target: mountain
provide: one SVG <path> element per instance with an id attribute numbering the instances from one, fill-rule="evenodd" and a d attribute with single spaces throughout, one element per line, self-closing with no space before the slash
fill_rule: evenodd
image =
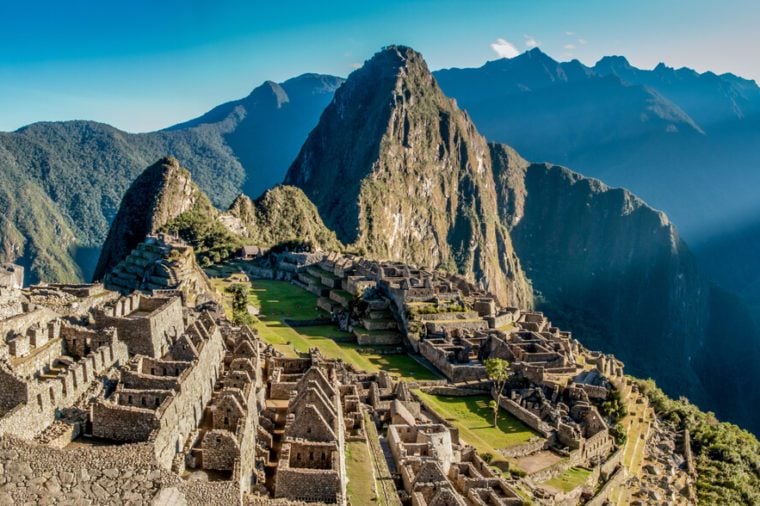
<path id="1" fill-rule="evenodd" d="M 132 184 L 122 199 L 118 212 L 111 226 L 94 273 L 94 279 L 98 280 L 128 256 L 137 245 L 145 240 L 148 235 L 155 235 L 181 215 L 191 210 L 202 213 L 209 221 L 216 218 L 212 204 L 206 196 L 192 180 L 189 171 L 181 167 L 175 158 L 167 157 L 158 161 L 143 171 Z"/>
<path id="2" fill-rule="evenodd" d="M 760 90 L 754 81 L 744 79 L 729 73 L 718 75 L 712 72 L 699 73 L 689 68 L 676 69 L 661 63 L 651 70 L 639 69 L 633 66 L 622 56 L 607 56 L 599 60 L 592 69 L 597 75 L 614 75 L 628 83 L 645 86 L 657 91 L 679 106 L 707 131 L 725 122 L 754 116 L 760 113 Z"/>
<path id="3" fill-rule="evenodd" d="M 760 205 L 751 189 L 760 181 L 760 137 L 760 89 L 755 83 L 729 74 L 698 73 L 689 69 L 673 69 L 661 64 L 652 70 L 635 69 L 622 57 L 605 57 L 593 67 L 587 67 L 576 60 L 559 63 L 536 48 L 513 58 L 489 62 L 479 68 L 442 70 L 434 73 L 442 89 L 470 114 L 480 131 L 491 141 L 508 143 L 531 160 L 547 160 L 576 168 L 584 174 L 602 179 L 610 184 L 629 188 L 655 207 L 665 210 L 690 243 L 699 241 L 747 216 L 760 211 Z"/>
<path id="4" fill-rule="evenodd" d="M 711 284 L 700 270 L 696 260 L 664 213 L 654 210 L 625 189 L 614 188 L 556 165 L 527 163 L 512 148 L 492 144 L 495 175 L 502 219 L 508 224 L 516 251 L 537 293 L 538 307 L 548 312 L 560 327 L 573 329 L 585 345 L 614 354 L 626 362 L 626 370 L 634 376 L 651 377 L 673 395 L 681 395 L 757 432 L 760 428 L 752 407 L 760 398 L 760 367 L 760 336 L 742 303 Z"/>
<path id="5" fill-rule="evenodd" d="M 757 330 L 742 305 L 709 283 L 668 217 L 626 190 L 613 188 L 559 166 L 529 163 L 505 144 L 486 144 L 466 115 L 444 96 L 419 54 L 408 48 L 392 46 L 374 56 L 339 89 L 286 175 L 286 182 L 301 187 L 339 238 L 366 254 L 458 270 L 493 285 L 494 275 L 506 276 L 507 300 L 527 276 L 535 292 L 537 306 L 588 346 L 617 354 L 633 374 L 652 377 L 672 395 L 685 395 L 723 417 L 759 431 L 751 406 L 760 399 L 758 388 L 760 351 Z M 668 113 L 658 112 L 652 121 L 664 129 L 675 121 L 692 136 L 705 135 L 675 107 Z M 495 260 L 503 269 L 484 275 Z M 574 74 L 554 70 L 554 80 Z M 492 248 L 494 234 L 501 243 L 495 254 Z M 526 82 L 539 82 L 526 73 Z"/>
<path id="6" fill-rule="evenodd" d="M 238 197 L 223 218 L 234 218 L 238 224 L 230 230 L 242 230 L 244 241 L 263 246 L 273 246 L 286 243 L 294 243 L 310 245 L 324 250 L 337 251 L 344 249 L 334 232 L 325 226 L 315 206 L 298 187 L 279 185 L 267 191 L 254 201 L 244 195 Z"/>
<path id="7" fill-rule="evenodd" d="M 328 106 L 287 173 L 284 183 L 300 187 L 317 207 L 327 226 L 334 230 L 341 241 L 371 256 L 403 261 L 430 268 L 443 267 L 478 279 L 506 304 L 528 306 L 532 304 L 531 291 L 512 247 L 508 232 L 499 221 L 488 146 L 468 118 L 441 92 L 420 54 L 406 47 L 392 46 L 377 54 L 360 69 L 352 73 Z"/>
<path id="8" fill-rule="evenodd" d="M 253 198 L 282 182 L 286 170 L 295 157 L 309 132 L 315 125 L 320 115 L 331 99 L 335 91 L 343 82 L 342 78 L 327 75 L 305 74 L 279 84 L 269 80 L 255 89 L 248 97 L 220 105 L 199 118 L 168 128 L 169 132 L 203 126 L 215 132 L 232 151 L 248 175 L 239 190 Z"/>
<path id="9" fill-rule="evenodd" d="M 330 76 L 307 74 L 278 84 L 268 82 L 257 88 L 246 98 L 220 106 L 198 119 L 163 131 L 141 134 L 130 134 L 104 124 L 85 121 L 37 123 L 9 133 L 0 133 L 0 213 L 4 217 L 0 225 L 5 232 L 0 237 L 0 261 L 19 261 L 26 266 L 27 282 L 46 281 L 71 281 L 91 278 L 100 249 L 123 196 L 130 184 L 145 167 L 167 154 L 176 157 L 191 171 L 195 180 L 216 206 L 226 208 L 241 191 L 248 190 L 254 196 L 275 183 L 279 183 L 310 129 L 316 124 L 322 110 L 341 80 Z"/>
<path id="10" fill-rule="evenodd" d="M 298 245 L 328 250 L 340 250 L 344 247 L 337 241 L 334 233 L 326 228 L 315 207 L 299 188 L 283 186 L 273 188 L 254 201 L 240 194 L 227 211 L 220 211 L 192 179 L 190 172 L 173 157 L 165 157 L 145 169 L 134 181 L 125 194 L 102 249 L 95 273 L 95 279 L 100 280 L 108 275 L 151 235 L 169 233 L 182 239 L 193 247 L 201 265 L 216 263 L 235 254 L 243 244 L 254 244 L 259 246 Z M 134 277 L 130 271 L 125 273 L 126 278 Z"/>

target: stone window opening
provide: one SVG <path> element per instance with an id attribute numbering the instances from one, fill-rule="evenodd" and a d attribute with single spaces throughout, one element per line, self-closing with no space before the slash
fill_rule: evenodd
<path id="1" fill-rule="evenodd" d="M 224 418 L 224 425 L 227 426 L 229 425 L 229 419 L 226 415 Z"/>
<path id="2" fill-rule="evenodd" d="M 132 395 L 129 395 L 128 398 L 128 404 L 132 405 L 133 401 Z"/>
<path id="3" fill-rule="evenodd" d="M 158 407 L 160 405 L 160 401 L 158 397 L 156 397 L 154 402 L 156 407 Z"/>
<path id="4" fill-rule="evenodd" d="M 146 406 L 146 400 L 143 396 L 141 399 L 141 404 L 142 406 Z"/>

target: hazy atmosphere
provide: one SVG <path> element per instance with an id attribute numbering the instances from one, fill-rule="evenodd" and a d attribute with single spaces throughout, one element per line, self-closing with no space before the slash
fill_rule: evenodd
<path id="1" fill-rule="evenodd" d="M 760 4 L 751 0 L 706 1 L 648 0 L 637 2 L 611 2 L 604 0 L 573 2 L 539 0 L 530 2 L 476 0 L 465 2 L 449 0 L 372 2 L 274 2 L 174 0 L 163 2 L 144 1 L 91 3 L 79 0 L 73 2 L 39 1 L 28 3 L 6 2 L 0 9 L 4 22 L 0 37 L 0 130 L 13 130 L 39 120 L 93 119 L 132 132 L 152 131 L 200 114 L 221 102 L 247 95 L 255 85 L 267 79 L 280 81 L 307 71 L 345 76 L 385 44 L 406 44 L 422 52 L 432 69 L 475 66 L 537 46 L 561 62 L 575 58 L 590 66 L 604 55 L 623 54 L 637 67 L 650 68 L 662 62 L 674 67 L 686 66 L 700 71 L 729 72 L 751 79 L 760 79 L 760 62 L 755 55 Z"/>
<path id="2" fill-rule="evenodd" d="M 273 2 L 191 1 L 75 2 L 4 3 L 0 9 L 0 464 L 0 504 L 113 504 L 167 506 L 365 506 L 523 506 L 760 505 L 760 68 L 760 4 L 756 1 L 399 1 Z"/>

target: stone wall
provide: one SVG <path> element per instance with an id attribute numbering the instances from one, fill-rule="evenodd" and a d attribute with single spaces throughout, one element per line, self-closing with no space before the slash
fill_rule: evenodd
<path id="1" fill-rule="evenodd" d="M 134 307 L 134 296 L 117 301 L 116 307 L 112 309 L 96 310 L 94 314 L 97 325 L 101 327 L 114 327 L 118 329 L 120 339 L 127 343 L 131 354 L 140 354 L 152 357 L 159 357 L 165 354 L 172 340 L 180 335 L 184 329 L 181 297 L 168 298 L 152 298 L 137 296 L 137 307 Z M 119 306 L 128 301 L 131 302 L 131 311 L 118 310 Z"/>
<path id="2" fill-rule="evenodd" d="M 608 504 L 608 500 L 613 490 L 624 483 L 628 476 L 628 474 L 625 467 L 621 466 L 616 470 L 605 484 L 601 488 L 586 504 L 586 506 L 601 506 Z"/>
<path id="3" fill-rule="evenodd" d="M 229 482 L 209 482 L 185 481 L 173 473 L 163 470 L 155 461 L 152 450 L 148 444 L 130 444 L 110 447 L 98 446 L 59 449 L 18 440 L 10 436 L 2 436 L 0 442 L 0 504 L 54 504 L 58 503 L 87 504 L 160 504 L 164 505 L 201 504 L 212 506 L 241 504 L 242 500 L 236 486 Z M 161 500 L 169 497 L 173 498 L 169 503 Z"/>
<path id="4" fill-rule="evenodd" d="M 500 406 L 516 418 L 544 436 L 545 437 L 550 437 L 551 428 L 545 422 L 541 421 L 538 417 L 510 399 L 502 397 L 500 401 Z"/>
<path id="5" fill-rule="evenodd" d="M 118 340 L 107 345 L 100 347 L 78 361 L 73 363 L 56 378 L 44 381 L 36 380 L 28 384 L 28 403 L 19 405 L 0 419 L 0 433 L 13 435 L 26 439 L 31 439 L 54 422 L 56 410 L 73 405 L 84 393 L 96 377 L 114 365 L 127 362 L 128 354 L 126 345 Z"/>
<path id="6" fill-rule="evenodd" d="M 31 348 L 30 353 L 23 357 L 16 358 L 12 360 L 13 370 L 16 375 L 23 377 L 31 377 L 43 372 L 52 365 L 55 360 L 64 355 L 66 350 L 63 339 L 58 337 L 37 348 Z"/>
<path id="7" fill-rule="evenodd" d="M 204 406 L 210 401 L 216 381 L 218 377 L 220 364 L 224 356 L 225 349 L 221 334 L 218 329 L 214 329 L 208 341 L 204 343 L 196 362 L 181 385 L 180 389 L 168 403 L 163 403 L 160 409 L 161 426 L 150 438 L 154 445 L 158 462 L 170 469 L 174 455 L 181 450 L 187 437 L 197 426 L 201 418 Z"/>

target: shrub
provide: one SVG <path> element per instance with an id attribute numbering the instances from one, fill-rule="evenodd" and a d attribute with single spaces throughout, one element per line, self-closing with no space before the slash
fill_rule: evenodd
<path id="1" fill-rule="evenodd" d="M 760 444 L 755 436 L 733 424 L 718 421 L 713 413 L 701 411 L 684 397 L 677 400 L 670 399 L 656 386 L 654 380 L 636 380 L 640 391 L 648 398 L 653 408 L 662 419 L 669 420 L 677 430 L 689 429 L 698 476 L 696 488 L 699 502 L 705 504 L 760 504 Z"/>

